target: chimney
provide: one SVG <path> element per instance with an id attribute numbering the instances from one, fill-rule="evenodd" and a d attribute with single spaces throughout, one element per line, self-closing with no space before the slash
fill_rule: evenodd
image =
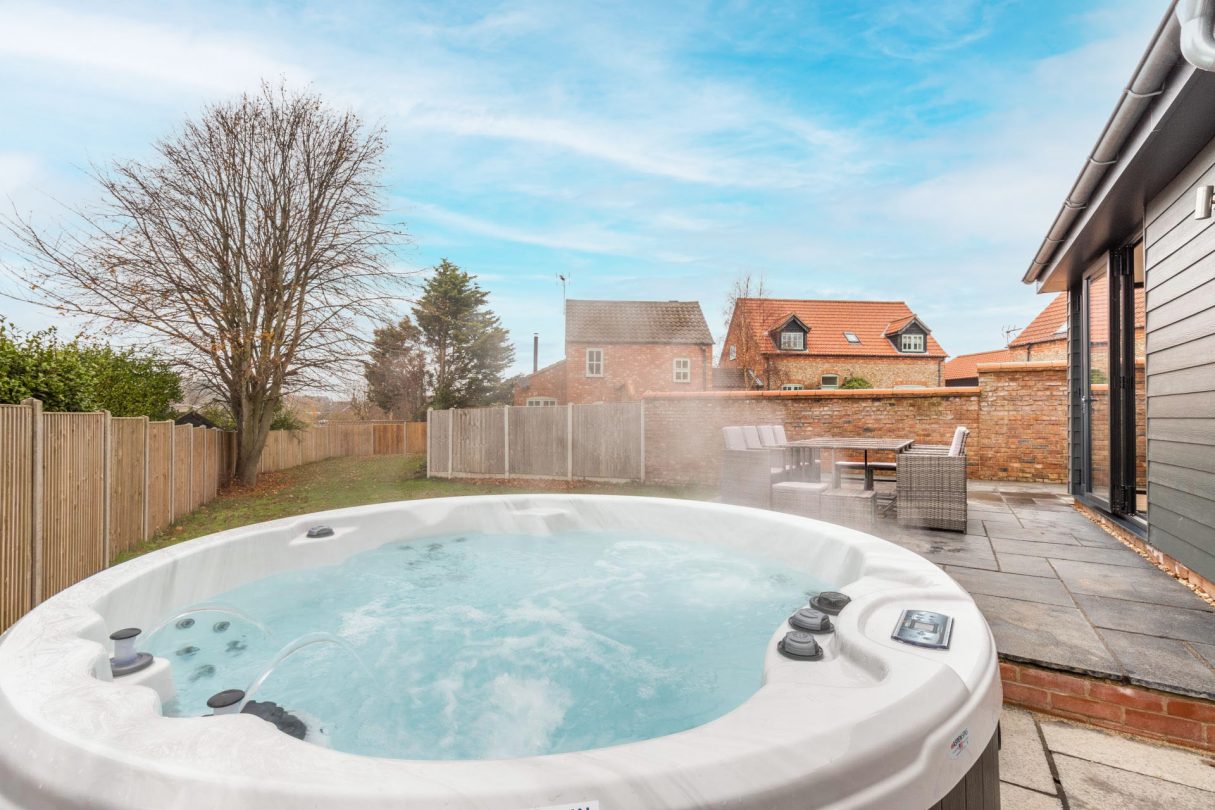
<path id="1" fill-rule="evenodd" d="M 538 333 L 533 333 L 533 374 L 538 371 L 538 341 L 539 343 Z"/>

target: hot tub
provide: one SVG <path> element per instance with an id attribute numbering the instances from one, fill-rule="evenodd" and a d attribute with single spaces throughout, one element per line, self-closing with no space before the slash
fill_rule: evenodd
<path id="1" fill-rule="evenodd" d="M 0 807 L 426 808 L 639 810 L 643 808 L 931 808 L 947 796 L 959 807 L 999 807 L 996 745 L 1001 696 L 994 644 L 985 621 L 969 596 L 939 569 L 916 555 L 872 536 L 818 521 L 734 506 L 647 498 L 528 495 L 441 499 L 366 506 L 243 527 L 167 548 L 100 573 L 52 597 L 17 623 L 0 641 Z M 332 669 L 297 672 L 276 688 L 268 679 L 254 699 L 276 700 L 310 727 L 304 741 L 247 712 L 212 717 L 197 706 L 200 689 L 237 687 L 239 654 L 261 661 L 287 637 L 245 607 L 269 598 L 286 616 L 306 606 L 315 620 L 340 612 L 343 621 L 331 636 L 357 635 L 372 610 L 378 629 L 414 621 L 430 640 L 416 649 L 369 641 L 343 678 Z M 562 628 L 564 603 L 520 593 L 593 594 L 606 565 L 611 596 L 572 624 L 578 633 L 535 638 L 511 629 L 509 609 L 469 611 L 466 626 L 440 622 L 452 607 L 424 589 L 481 594 L 496 575 L 504 590 L 497 604 L 541 605 Z M 784 613 L 822 590 L 842 592 L 849 600 L 816 638 L 819 654 L 802 658 Z M 519 646 L 503 664 L 516 679 L 492 669 L 489 682 L 502 686 L 512 713 L 457 714 L 483 698 L 484 683 L 450 675 L 467 664 L 470 643 L 478 661 Z M 112 632 L 140 627 L 156 657 L 151 666 L 117 678 L 111 674 Z M 307 694 L 353 705 L 371 700 L 362 683 L 375 680 L 393 711 L 339 712 L 346 734 L 326 737 L 331 720 L 310 710 Z M 575 663 L 564 681 L 517 675 L 551 657 L 558 641 Z M 234 633 L 217 651 L 213 663 L 183 662 L 201 647 L 174 633 Z M 382 571 L 403 570 L 418 616 L 394 604 L 395 581 L 372 582 Z M 372 607 L 330 603 L 327 583 L 345 579 L 344 594 L 366 592 Z M 449 685 L 450 714 L 428 708 L 426 686 L 440 680 Z M 425 712 L 481 734 L 474 742 L 416 719 Z M 532 560 L 534 582 L 518 583 L 518 563 L 492 570 L 496 541 L 502 560 Z M 691 685 L 669 700 L 653 692 L 662 679 Z M 361 716 L 375 734 L 350 734 L 351 718 Z M 600 649 L 615 650 L 613 662 L 589 662 Z M 464 650 L 459 661 L 442 659 L 449 647 Z M 598 680 L 608 670 L 620 676 L 605 687 Z M 279 639 L 245 643 L 263 631 Z M 840 605 L 827 598 L 814 603 L 832 610 Z M 663 578 L 664 566 L 685 574 Z M 576 665 L 588 655 L 584 679 Z"/>

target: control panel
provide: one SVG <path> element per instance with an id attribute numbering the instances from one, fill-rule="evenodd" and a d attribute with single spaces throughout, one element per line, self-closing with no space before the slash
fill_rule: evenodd
<path id="1" fill-rule="evenodd" d="M 903 610 L 891 637 L 897 641 L 916 646 L 937 649 L 947 649 L 950 645 L 953 623 L 952 617 L 936 612 L 912 609 Z"/>

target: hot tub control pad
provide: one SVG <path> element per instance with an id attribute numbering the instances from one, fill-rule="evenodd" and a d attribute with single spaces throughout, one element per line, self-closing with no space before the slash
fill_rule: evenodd
<path id="1" fill-rule="evenodd" d="M 903 611 L 892 635 L 894 640 L 917 646 L 936 649 L 947 649 L 950 644 L 953 621 L 952 617 L 939 613 L 921 610 L 908 609 Z"/>

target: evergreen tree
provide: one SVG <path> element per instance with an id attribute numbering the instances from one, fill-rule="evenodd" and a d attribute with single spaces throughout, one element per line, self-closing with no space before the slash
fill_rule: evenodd
<path id="1" fill-rule="evenodd" d="M 503 401 L 504 381 L 503 374 L 515 358 L 506 328 L 501 327 L 499 317 L 486 306 L 488 294 L 475 283 L 475 278 L 444 258 L 424 286 L 423 293 L 413 310 L 414 320 L 420 333 L 420 342 L 427 355 L 427 380 L 430 406 L 437 409 L 472 407 Z"/>
<path id="2" fill-rule="evenodd" d="M 389 324 L 375 330 L 369 361 L 365 364 L 364 375 L 368 385 L 367 395 L 370 402 L 394 418 L 409 420 L 422 418 L 426 407 L 426 367 L 421 332 L 409 317 L 405 316 L 397 324 Z"/>

